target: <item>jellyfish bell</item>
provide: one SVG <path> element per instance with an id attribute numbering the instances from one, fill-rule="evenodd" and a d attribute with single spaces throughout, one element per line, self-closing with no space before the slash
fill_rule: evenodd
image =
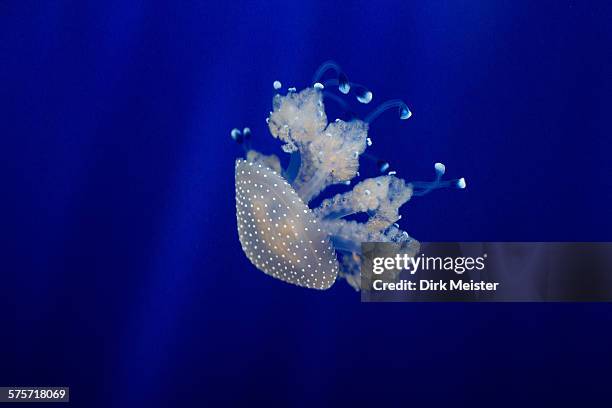
<path id="1" fill-rule="evenodd" d="M 332 286 L 338 277 L 343 278 L 356 290 L 372 278 L 361 274 L 361 242 L 393 242 L 400 252 L 413 256 L 419 252 L 419 243 L 399 227 L 399 208 L 413 197 L 423 195 L 442 187 L 466 188 L 465 179 L 443 180 L 446 168 L 442 163 L 435 163 L 435 177 L 433 181 L 406 182 L 391 171 L 384 175 L 363 180 L 354 184 L 352 190 L 323 200 L 319 206 L 311 209 L 308 204 L 328 187 L 335 184 L 352 185 L 351 180 L 359 175 L 359 159 L 363 157 L 374 161 L 382 174 L 388 170 L 389 163 L 364 152 L 373 143 L 368 135 L 370 124 L 385 112 L 398 109 L 401 120 L 409 119 L 412 113 L 402 100 L 391 100 L 381 104 L 362 120 L 356 118 L 346 121 L 338 119 L 328 122 L 325 110 L 324 97 L 347 107 L 340 96 L 329 93 L 328 88 L 337 90 L 342 94 L 356 93 L 359 103 L 369 103 L 373 94 L 363 85 L 350 82 L 338 65 L 331 61 L 323 64 L 313 78 L 313 85 L 300 91 L 291 87 L 284 96 L 277 92 L 273 99 L 273 110 L 267 119 L 270 134 L 283 143 L 282 151 L 291 154 L 289 165 L 284 170 L 277 155 L 267 155 L 250 149 L 251 131 L 234 129 L 231 133 L 232 138 L 245 149 L 246 159 L 237 159 L 235 168 L 236 212 L 239 238 L 244 253 L 255 266 L 266 274 L 286 282 L 307 288 L 326 289 Z M 346 218 L 357 213 L 365 213 L 368 219 L 364 222 L 353 221 Z M 326 80 L 322 79 L 330 70 L 336 77 Z M 278 92 L 282 86 L 277 83 L 274 87 Z"/>
<path id="2" fill-rule="evenodd" d="M 338 274 L 338 262 L 327 233 L 323 231 L 312 212 L 303 202 L 287 182 L 275 171 L 263 165 L 239 159 L 236 163 L 235 173 L 236 191 L 236 208 L 239 237 L 243 250 L 251 262 L 259 269 L 267 274 L 286 282 L 313 289 L 327 289 L 334 283 Z"/>

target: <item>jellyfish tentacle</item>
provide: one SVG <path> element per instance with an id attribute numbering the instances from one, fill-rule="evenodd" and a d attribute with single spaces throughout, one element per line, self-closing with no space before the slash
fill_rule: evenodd
<path id="1" fill-rule="evenodd" d="M 368 213 L 369 218 L 365 225 L 370 231 L 383 231 L 399 219 L 398 209 L 412 197 L 412 187 L 401 179 L 393 176 L 379 176 L 381 177 L 367 179 L 357 184 L 352 191 L 337 195 L 330 199 L 324 200 L 319 207 L 314 210 L 315 214 L 320 218 L 330 220 L 341 218 L 356 213 Z"/>
<path id="2" fill-rule="evenodd" d="M 347 76 L 341 69 L 339 65 L 335 62 L 330 60 L 325 62 L 318 68 L 313 77 L 312 83 L 317 84 L 324 74 L 329 70 L 333 70 L 337 77 L 338 85 L 338 89 L 343 93 L 347 95 L 350 90 L 350 83 Z"/>
<path id="3" fill-rule="evenodd" d="M 230 135 L 232 139 L 236 142 L 236 144 L 240 145 L 244 152 L 245 153 L 247 153 L 249 149 L 248 149 L 245 136 L 239 129 L 235 128 L 234 128 L 230 131 Z M 249 128 L 244 128 L 247 129 Z M 249 135 L 250 137 L 250 132 Z"/>
<path id="4" fill-rule="evenodd" d="M 376 164 L 376 166 L 380 173 L 384 173 L 388 170 L 390 166 L 389 162 L 369 153 L 363 153 L 363 157 L 372 162 Z M 371 144 L 371 140 L 369 143 L 368 141 L 368 146 L 372 145 Z"/>
<path id="5" fill-rule="evenodd" d="M 345 279 L 350 286 L 353 287 L 356 291 L 360 291 L 361 287 L 361 265 L 362 261 L 361 256 L 353 253 L 339 253 L 339 264 L 340 266 L 338 276 Z"/>
<path id="6" fill-rule="evenodd" d="M 345 242 L 345 248 L 357 246 L 362 242 L 366 242 L 379 240 L 383 238 L 379 232 L 370 232 L 364 224 L 354 221 L 350 221 L 342 219 L 336 219 L 334 220 L 322 220 L 321 225 L 329 234 L 332 242 Z M 347 244 L 349 242 L 355 243 L 353 245 Z M 348 252 L 361 252 L 356 250 Z"/>
<path id="7" fill-rule="evenodd" d="M 278 94 L 273 97 L 273 109 L 268 118 L 268 126 L 272 135 L 285 143 L 283 150 L 288 153 L 301 150 L 310 142 L 317 138 L 327 125 L 327 119 L 322 100 L 322 95 L 320 91 L 314 88 L 307 88 L 298 93 L 291 92 L 284 96 Z"/>
<path id="8" fill-rule="evenodd" d="M 438 189 L 450 187 L 454 187 L 460 189 L 464 189 L 466 184 L 464 177 L 459 179 L 445 180 L 439 181 L 427 182 L 419 181 L 415 182 L 411 182 L 414 192 L 413 194 L 416 196 L 422 196 L 427 194 L 433 191 Z"/>
<path id="9" fill-rule="evenodd" d="M 245 143 L 244 143 L 246 148 L 249 150 L 251 149 L 251 141 L 252 133 L 249 127 L 244 127 L 242 133 Z"/>
<path id="10" fill-rule="evenodd" d="M 361 252 L 360 245 L 363 242 L 391 242 L 399 244 L 418 243 L 408 233 L 393 225 L 383 230 L 374 231 L 370 229 L 364 224 L 354 221 L 339 219 L 333 220 L 321 220 L 322 227 L 330 236 L 331 241 L 343 243 L 342 247 L 345 251 L 352 252 L 359 254 Z"/>
<path id="11" fill-rule="evenodd" d="M 290 161 L 287 169 L 283 172 L 283 176 L 291 185 L 297 176 L 301 163 L 301 156 L 299 152 L 293 152 L 290 156 Z"/>
<path id="12" fill-rule="evenodd" d="M 436 175 L 435 180 L 430 182 L 418 181 L 411 182 L 415 196 L 423 196 L 437 189 L 449 187 L 454 187 L 460 189 L 466 189 L 466 183 L 465 178 L 446 180 L 442 180 L 442 176 L 445 174 L 446 168 L 444 164 L 437 162 L 434 166 Z"/>
<path id="13" fill-rule="evenodd" d="M 337 251 L 347 252 L 353 254 L 361 254 L 360 243 L 340 236 L 333 236 L 332 234 L 331 239 L 332 244 Z"/>
<path id="14" fill-rule="evenodd" d="M 420 247 L 420 243 L 412 238 L 405 232 L 394 226 L 392 226 L 383 231 L 372 231 L 368 229 L 366 225 L 353 221 L 349 221 L 341 219 L 323 220 L 321 224 L 330 235 L 330 239 L 339 256 L 339 276 L 345 279 L 355 290 L 359 291 L 361 287 L 361 283 L 362 279 L 371 279 L 371 277 L 363 277 L 360 272 L 361 260 L 362 252 L 361 247 L 361 243 L 366 242 L 387 242 L 396 244 L 395 249 L 399 252 L 409 254 L 409 256 L 413 256 L 417 254 Z"/>
<path id="15" fill-rule="evenodd" d="M 345 122 L 341 120 L 337 120 L 328 125 L 320 136 L 309 144 L 308 149 L 309 153 L 308 157 L 312 159 L 310 169 L 315 172 L 304 188 L 299 189 L 305 193 L 300 195 L 307 203 L 321 191 L 329 185 L 342 183 L 352 179 L 356 176 L 359 166 L 359 156 L 366 150 L 367 125 L 363 122 L 356 120 Z"/>
<path id="16" fill-rule="evenodd" d="M 274 109 L 271 113 L 268 122 L 271 133 L 286 143 L 282 149 L 289 153 L 300 152 L 300 166 L 292 185 L 304 202 L 307 203 L 329 185 L 341 183 L 352 179 L 357 174 L 359 156 L 366 150 L 367 123 L 357 120 L 346 122 L 338 119 L 328 125 L 322 102 L 322 92 L 314 88 L 308 88 L 298 93 L 290 93 L 285 96 L 276 95 L 274 99 Z"/>
<path id="17" fill-rule="evenodd" d="M 352 89 L 356 95 L 356 99 L 363 104 L 367 104 L 371 102 L 373 98 L 373 94 L 371 90 L 364 85 L 357 83 L 348 81 L 349 89 Z M 333 79 L 333 78 L 325 81 L 321 84 L 324 88 L 332 86 L 341 86 L 339 79 Z"/>
<path id="18" fill-rule="evenodd" d="M 319 81 L 325 73 L 329 70 L 333 70 L 337 76 L 342 71 L 340 67 L 336 62 L 332 60 L 328 60 L 321 64 L 313 76 L 312 83 L 320 82 Z"/>
<path id="19" fill-rule="evenodd" d="M 298 176 L 295 181 L 294 185 L 293 185 L 297 193 L 304 202 L 306 203 L 310 202 L 312 198 L 316 197 L 326 186 L 326 174 L 321 171 L 317 171 L 310 174 L 308 178 L 304 177 L 300 178 L 299 175 L 303 172 L 298 173 Z"/>
<path id="20" fill-rule="evenodd" d="M 408 107 L 403 101 L 398 99 L 394 99 L 385 102 L 380 105 L 373 111 L 366 116 L 364 120 L 367 123 L 371 123 L 383 113 L 393 108 L 397 108 L 399 112 L 399 117 L 401 120 L 405 120 L 411 117 L 412 113 Z"/>

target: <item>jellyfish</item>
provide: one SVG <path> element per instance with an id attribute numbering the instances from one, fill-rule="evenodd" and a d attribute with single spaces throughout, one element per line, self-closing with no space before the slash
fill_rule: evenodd
<path id="1" fill-rule="evenodd" d="M 362 84 L 352 83 L 336 63 L 330 61 L 321 65 L 314 75 L 311 86 L 299 91 L 291 86 L 284 95 L 280 81 L 274 81 L 273 109 L 266 120 L 271 135 L 282 142 L 282 150 L 291 156 L 285 169 L 277 155 L 267 155 L 250 148 L 251 132 L 249 128 L 231 130 L 231 138 L 244 147 L 246 157 L 235 160 L 236 213 L 239 241 L 248 259 L 263 273 L 288 283 L 312 289 L 328 289 L 339 279 L 345 279 L 355 290 L 360 290 L 363 281 L 369 278 L 361 274 L 361 242 L 390 242 L 395 244 L 399 251 L 414 256 L 419 252 L 420 243 L 399 227 L 399 208 L 413 197 L 421 196 L 441 187 L 466 188 L 465 179 L 444 180 L 445 166 L 441 163 L 434 163 L 435 178 L 431 181 L 406 182 L 389 169 L 389 163 L 364 152 L 373 144 L 368 132 L 370 124 L 387 111 L 395 110 L 400 120 L 409 119 L 413 114 L 402 100 L 388 100 L 362 119 L 328 121 L 324 102 L 332 101 L 348 111 L 347 97 L 352 94 L 360 104 L 369 104 L 373 98 L 372 92 Z M 317 206 L 310 204 L 328 187 L 334 185 L 349 185 L 359 174 L 359 162 L 362 157 L 376 162 L 381 174 L 358 182 L 349 191 L 326 198 Z M 360 223 L 349 216 L 364 213 L 368 220 Z"/>

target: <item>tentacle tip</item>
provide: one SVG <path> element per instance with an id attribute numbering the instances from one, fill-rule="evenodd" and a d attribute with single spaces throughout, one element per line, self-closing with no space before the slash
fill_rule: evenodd
<path id="1" fill-rule="evenodd" d="M 249 127 L 245 127 L 242 132 L 245 140 L 246 139 L 247 140 L 251 138 L 251 131 Z"/>
<path id="2" fill-rule="evenodd" d="M 351 88 L 350 83 L 347 76 L 343 73 L 340 73 L 338 77 L 338 88 L 340 92 L 344 94 L 348 94 Z"/>
<path id="3" fill-rule="evenodd" d="M 280 81 L 276 80 L 273 83 L 273 87 L 276 91 L 277 90 L 281 89 L 282 85 L 282 83 Z"/>
<path id="4" fill-rule="evenodd" d="M 242 132 L 239 129 L 235 128 L 233 129 L 232 129 L 230 133 L 231 137 L 236 143 L 241 144 L 243 141 L 244 140 Z M 244 128 L 247 129 L 249 128 Z"/>
<path id="5" fill-rule="evenodd" d="M 456 183 L 457 188 L 461 189 L 465 189 L 467 185 L 466 182 L 465 178 L 461 177 L 463 178 L 458 179 Z"/>
<path id="6" fill-rule="evenodd" d="M 325 88 L 323 84 L 319 82 L 315 82 L 317 83 L 314 83 L 313 87 L 316 89 L 323 90 Z"/>
<path id="7" fill-rule="evenodd" d="M 359 102 L 363 104 L 367 104 L 371 102 L 373 98 L 373 96 L 372 92 L 367 89 L 363 87 L 359 87 L 357 90 L 357 94 L 356 98 Z"/>
<path id="8" fill-rule="evenodd" d="M 434 167 L 437 175 L 442 176 L 445 172 L 446 169 L 444 164 L 439 162 L 438 162 L 434 164 Z"/>
<path id="9" fill-rule="evenodd" d="M 412 115 L 412 113 L 408 107 L 404 105 L 400 107 L 400 111 L 399 116 L 400 114 L 400 119 L 403 120 L 409 119 Z"/>

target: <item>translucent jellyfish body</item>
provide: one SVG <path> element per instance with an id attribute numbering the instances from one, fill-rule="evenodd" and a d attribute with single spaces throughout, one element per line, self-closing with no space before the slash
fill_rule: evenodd
<path id="1" fill-rule="evenodd" d="M 281 280 L 303 286 L 322 289 L 328 288 L 335 282 L 338 272 L 338 265 L 335 252 L 329 241 L 327 232 L 323 230 L 313 213 L 303 202 L 293 189 L 276 171 L 260 164 L 238 159 L 236 163 L 236 202 L 239 238 L 243 249 L 253 264 L 266 273 Z"/>
<path id="2" fill-rule="evenodd" d="M 337 120 L 328 123 L 323 99 L 333 99 L 341 104 L 345 104 L 341 97 L 330 92 L 330 87 L 346 95 L 354 92 L 359 103 L 369 103 L 374 96 L 366 87 L 351 82 L 335 63 L 327 62 L 316 72 L 312 85 L 299 92 L 291 87 L 285 95 L 276 94 L 273 99 L 273 109 L 267 120 L 271 135 L 283 142 L 282 150 L 291 155 L 288 167 L 283 169 L 277 156 L 263 154 L 245 147 L 246 159 L 237 159 L 235 169 L 237 226 L 242 249 L 250 261 L 263 272 L 283 281 L 307 288 L 328 289 L 340 276 L 358 291 L 364 278 L 360 273 L 362 242 L 393 242 L 405 253 L 416 255 L 420 245 L 395 223 L 400 219 L 399 208 L 413 197 L 425 194 L 436 188 L 450 186 L 465 188 L 465 179 L 441 180 L 446 170 L 444 164 L 436 163 L 434 167 L 436 176 L 432 182 L 405 182 L 392 172 L 359 182 L 349 191 L 323 200 L 318 207 L 310 208 L 308 204 L 331 184 L 349 184 L 358 174 L 360 159 L 372 142 L 368 135 L 369 124 L 382 113 L 396 108 L 400 119 L 408 119 L 412 114 L 404 102 L 395 99 L 382 104 L 364 119 Z M 246 128 L 242 132 L 237 129 L 231 130 L 232 139 L 245 146 L 251 137 L 250 129 Z M 358 213 L 367 213 L 367 222 L 348 221 L 346 217 Z M 383 173 L 389 168 L 388 162 L 379 161 L 379 168 Z M 335 76 L 322 83 L 321 78 L 331 70 Z M 282 85 L 276 80 L 273 88 L 280 92 Z"/>

